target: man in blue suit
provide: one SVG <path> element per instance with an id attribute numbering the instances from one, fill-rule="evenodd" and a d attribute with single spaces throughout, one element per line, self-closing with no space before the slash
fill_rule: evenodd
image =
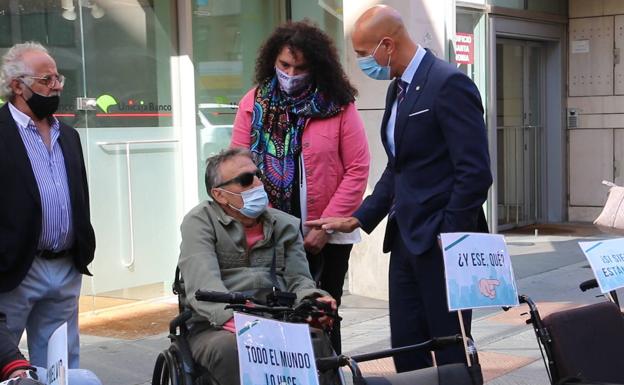
<path id="1" fill-rule="evenodd" d="M 370 77 L 380 80 L 392 80 L 387 92 L 385 111 L 381 128 L 381 138 L 388 157 L 388 163 L 373 192 L 350 218 L 325 218 L 305 224 L 330 230 L 351 231 L 359 227 L 370 233 L 384 217 L 388 216 L 383 252 L 391 251 L 389 271 L 389 288 L 391 339 L 393 347 L 415 344 L 437 336 L 451 335 L 460 333 L 459 319 L 456 313 L 448 311 L 444 281 L 443 259 L 438 238 L 441 232 L 488 232 L 482 207 L 492 180 L 482 102 L 477 88 L 471 80 L 452 65 L 439 59 L 411 39 L 397 11 L 387 6 L 379 5 L 365 11 L 355 23 L 352 40 L 360 68 Z M 402 354 L 394 359 L 397 371 L 401 372 L 432 366 L 432 359 L 428 352 Z M 464 348 L 457 346 L 436 352 L 437 365 L 465 361 Z M 463 311 L 466 334 L 470 333 L 471 311 Z"/>

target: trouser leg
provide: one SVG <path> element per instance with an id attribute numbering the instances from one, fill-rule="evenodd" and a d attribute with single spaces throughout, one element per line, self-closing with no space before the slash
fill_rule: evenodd
<path id="1" fill-rule="evenodd" d="M 353 246 L 352 244 L 327 244 L 323 249 L 322 254 L 324 259 L 323 268 L 320 277 L 320 288 L 326 291 L 337 301 L 337 305 L 340 307 L 345 277 L 348 269 L 349 256 Z M 330 334 L 330 339 L 333 347 L 337 354 L 341 354 L 341 344 L 340 321 L 336 321 Z"/>
<path id="2" fill-rule="evenodd" d="M 189 336 L 189 344 L 195 362 L 207 369 L 213 379 L 217 381 L 219 385 L 240 385 L 240 378 L 237 347 L 235 334 L 225 330 L 211 328 Z"/>
<path id="3" fill-rule="evenodd" d="M 73 369 L 79 367 L 79 348 L 78 303 L 82 279 L 81 275 L 74 266 L 71 258 L 67 257 L 62 259 L 48 260 L 34 259 L 43 263 L 43 267 L 46 273 L 47 291 L 34 303 L 26 324 L 30 361 L 34 365 L 47 367 L 47 354 L 48 340 L 54 331 L 65 322 L 67 322 L 68 356 L 68 367 Z"/>
<path id="4" fill-rule="evenodd" d="M 449 312 L 448 307 L 445 281 L 443 257 L 441 249 L 436 245 L 429 250 L 415 259 L 415 265 L 416 278 L 419 284 L 426 317 L 427 326 L 430 337 L 437 337 L 461 334 L 460 324 L 457 311 Z M 438 365 L 466 362 L 464 349 L 462 345 L 455 345 L 436 351 L 436 361 Z M 466 335 L 470 336 L 472 310 L 462 310 Z"/>
<path id="5" fill-rule="evenodd" d="M 412 256 L 402 242 L 401 237 L 397 235 L 394 240 L 390 259 L 389 274 L 389 301 L 391 336 L 391 344 L 393 348 L 416 344 L 426 341 L 430 338 L 427 326 L 426 311 L 421 296 L 420 290 L 411 261 Z M 394 356 L 393 358 L 397 372 L 401 372 L 424 368 L 432 365 L 430 353 L 426 351 L 411 351 Z"/>

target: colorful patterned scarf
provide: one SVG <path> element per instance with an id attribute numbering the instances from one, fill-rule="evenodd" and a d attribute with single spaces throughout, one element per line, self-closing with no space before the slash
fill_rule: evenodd
<path id="1" fill-rule="evenodd" d="M 301 143 L 303 130 L 307 119 L 312 118 L 326 118 L 336 115 L 342 109 L 337 104 L 324 98 L 322 94 L 310 86 L 299 95 L 295 97 L 287 95 L 279 89 L 277 78 L 274 76 L 259 85 L 256 91 L 251 127 L 251 142 L 250 149 L 259 168 L 262 172 L 262 178 L 271 206 L 291 214 L 292 206 L 291 202 L 294 188 L 296 170 L 298 158 L 301 152 Z"/>

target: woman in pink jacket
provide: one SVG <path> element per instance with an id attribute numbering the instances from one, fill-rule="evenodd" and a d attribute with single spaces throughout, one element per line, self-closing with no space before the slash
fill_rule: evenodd
<path id="1" fill-rule="evenodd" d="M 348 217 L 359 207 L 367 185 L 370 157 L 364 127 L 354 104 L 357 92 L 348 80 L 340 64 L 334 44 L 326 34 L 314 25 L 305 21 L 287 23 L 277 28 L 260 49 L 256 63 L 255 78 L 257 85 L 242 98 L 234 124 L 231 146 L 250 148 L 260 171 L 272 206 L 305 220 L 311 220 L 323 217 Z M 354 243 L 360 240 L 359 232 L 347 234 L 328 234 L 321 230 L 302 228 L 304 240 L 312 275 L 322 288 L 331 294 L 339 305 L 350 252 Z M 341 351 L 339 325 L 335 325 L 330 338 L 337 353 Z"/>

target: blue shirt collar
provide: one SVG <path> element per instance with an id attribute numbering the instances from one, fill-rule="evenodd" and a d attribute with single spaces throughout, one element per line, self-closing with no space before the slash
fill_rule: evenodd
<path id="1" fill-rule="evenodd" d="M 21 129 L 25 129 L 31 126 L 36 128 L 35 124 L 30 117 L 16 107 L 10 102 L 8 104 L 10 112 L 13 118 L 16 123 Z M 57 118 L 51 115 L 49 119 L 51 130 L 59 130 L 60 128 L 59 122 Z"/>
<path id="2" fill-rule="evenodd" d="M 410 84 L 415 74 L 427 51 L 423 47 L 418 44 L 417 50 L 410 62 L 403 73 L 400 79 Z"/>

